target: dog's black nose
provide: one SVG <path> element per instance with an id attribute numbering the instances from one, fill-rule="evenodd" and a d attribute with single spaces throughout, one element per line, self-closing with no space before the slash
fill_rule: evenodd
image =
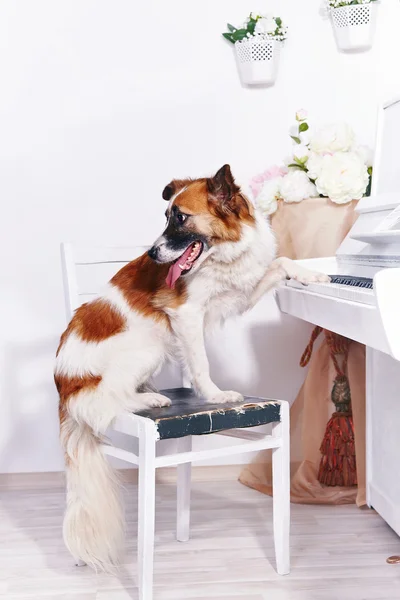
<path id="1" fill-rule="evenodd" d="M 153 246 L 148 250 L 148 254 L 151 259 L 156 260 L 157 258 L 158 252 L 158 248 L 157 246 Z"/>

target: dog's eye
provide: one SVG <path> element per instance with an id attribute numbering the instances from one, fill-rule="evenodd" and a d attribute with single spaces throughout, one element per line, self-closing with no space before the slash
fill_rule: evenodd
<path id="1" fill-rule="evenodd" d="M 178 213 L 176 217 L 179 223 L 182 224 L 184 223 L 187 218 L 187 215 L 181 214 L 183 213 Z"/>

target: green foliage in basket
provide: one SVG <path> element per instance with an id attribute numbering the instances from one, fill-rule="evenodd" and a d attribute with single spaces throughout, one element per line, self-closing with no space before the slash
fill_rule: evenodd
<path id="1" fill-rule="evenodd" d="M 328 7 L 331 8 L 337 8 L 349 6 L 354 5 L 358 5 L 369 4 L 373 2 L 377 2 L 379 0 L 327 0 Z"/>
<path id="2" fill-rule="evenodd" d="M 237 28 L 229 23 L 227 25 L 228 32 L 222 34 L 226 39 L 232 43 L 240 42 L 242 40 L 260 36 L 266 39 L 273 39 L 283 41 L 287 36 L 287 28 L 283 23 L 281 18 L 270 15 L 262 15 L 252 12 L 241 27 Z"/>

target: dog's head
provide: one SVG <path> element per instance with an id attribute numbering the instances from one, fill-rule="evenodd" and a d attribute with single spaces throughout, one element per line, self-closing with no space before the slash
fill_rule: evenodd
<path id="1" fill-rule="evenodd" d="M 194 180 L 173 180 L 163 189 L 163 199 L 169 202 L 166 212 L 167 225 L 163 233 L 149 251 L 149 256 L 158 263 L 172 263 L 168 273 L 167 283 L 170 287 L 174 287 L 176 280 L 181 276 L 198 269 L 208 256 L 224 243 L 240 242 L 242 235 L 243 224 L 254 225 L 254 218 L 252 206 L 242 193 L 233 178 L 229 165 L 224 165 L 214 177 Z"/>

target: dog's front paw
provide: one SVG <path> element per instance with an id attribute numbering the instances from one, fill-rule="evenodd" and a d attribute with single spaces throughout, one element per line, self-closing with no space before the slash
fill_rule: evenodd
<path id="1" fill-rule="evenodd" d="M 244 399 L 243 395 L 237 392 L 233 391 L 220 391 L 208 399 L 208 402 L 214 404 L 230 403 L 237 402 L 242 402 Z"/>
<path id="2" fill-rule="evenodd" d="M 169 398 L 158 393 L 142 393 L 141 397 L 145 406 L 145 409 L 152 408 L 167 407 L 171 405 L 171 401 Z"/>
<path id="3" fill-rule="evenodd" d="M 326 283 L 330 282 L 330 277 L 325 274 L 307 269 L 299 266 L 295 266 L 297 267 L 290 273 L 290 278 L 295 280 L 305 285 L 312 283 Z"/>

